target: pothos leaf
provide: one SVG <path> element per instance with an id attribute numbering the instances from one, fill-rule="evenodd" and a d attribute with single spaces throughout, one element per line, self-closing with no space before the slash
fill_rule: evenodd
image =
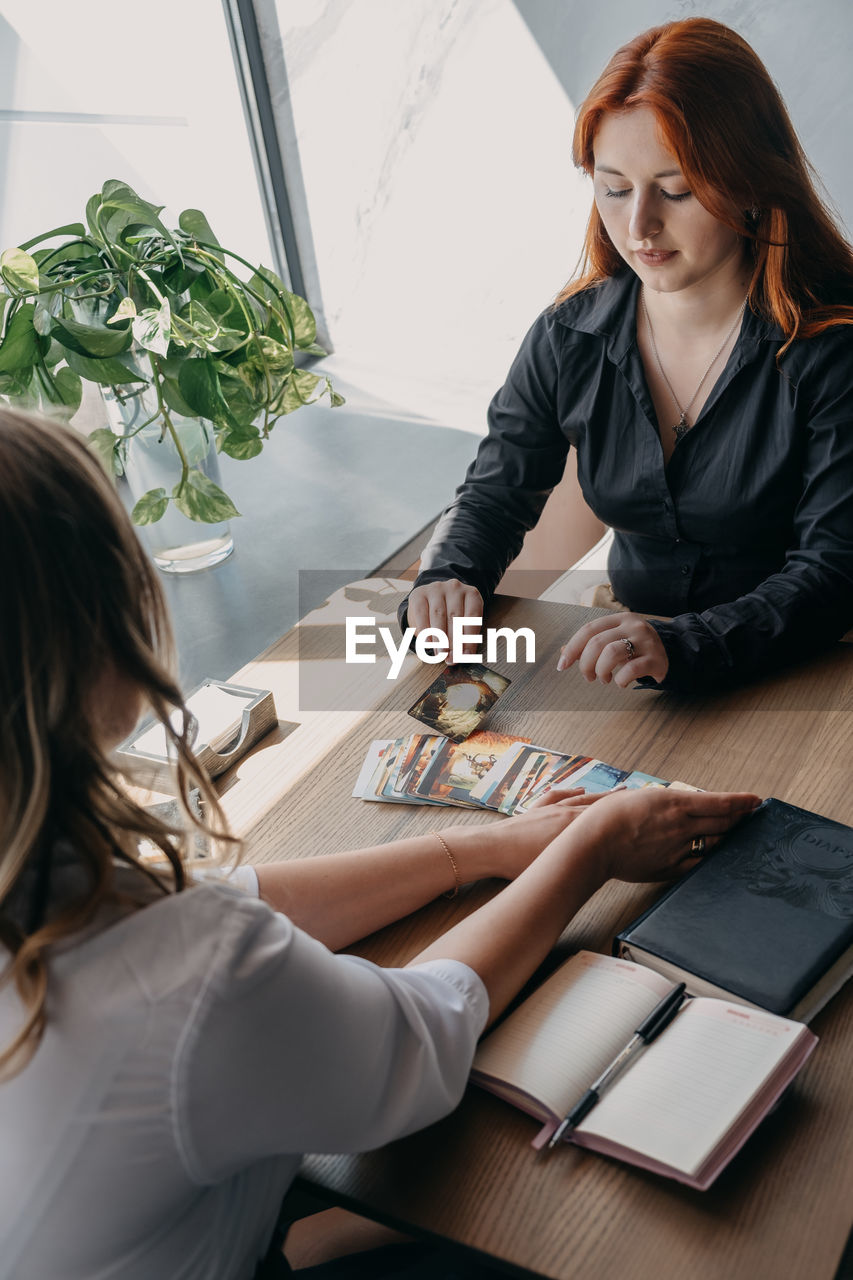
<path id="1" fill-rule="evenodd" d="M 106 324 L 115 324 L 128 318 L 134 318 L 137 314 L 136 304 L 131 297 L 126 297 L 121 300 L 118 307 L 112 316 L 107 320 Z"/>
<path id="2" fill-rule="evenodd" d="M 82 377 L 102 385 L 118 385 L 129 383 L 147 381 L 138 372 L 134 372 L 118 358 L 94 358 L 84 356 L 66 347 L 66 359 L 69 366 Z M 2 347 L 0 347 L 0 358 L 2 358 Z"/>
<path id="3" fill-rule="evenodd" d="M 33 326 L 37 334 L 44 337 L 49 336 L 52 326 L 52 318 L 47 306 L 39 299 L 35 304 L 35 308 L 33 318 Z"/>
<path id="4" fill-rule="evenodd" d="M 82 382 L 78 374 L 67 367 L 61 367 L 53 376 L 54 385 L 61 399 L 62 404 L 69 410 L 72 416 L 79 409 L 82 398 Z"/>
<path id="5" fill-rule="evenodd" d="M 164 374 L 161 384 L 164 399 L 168 407 L 182 417 L 193 418 L 200 416 L 194 409 L 189 406 L 181 394 L 177 378 Z"/>
<path id="6" fill-rule="evenodd" d="M 179 215 L 179 226 L 189 235 L 199 241 L 209 244 L 219 246 L 219 242 L 214 234 L 206 217 L 203 212 L 197 209 L 186 209 Z M 217 256 L 221 261 L 223 256 L 220 252 Z"/>
<path id="7" fill-rule="evenodd" d="M 236 427 L 233 429 L 224 431 L 219 434 L 219 451 L 237 460 L 246 460 L 256 456 L 262 452 L 263 446 L 263 441 L 257 428 L 251 427 Z"/>
<path id="8" fill-rule="evenodd" d="M 97 429 L 90 433 L 87 439 L 88 446 L 98 457 L 107 473 L 112 476 L 120 473 L 121 469 L 119 464 L 118 447 L 121 441 L 121 437 L 117 435 L 110 429 L 105 427 Z"/>
<path id="9" fill-rule="evenodd" d="M 176 342 L 189 347 L 195 346 L 210 351 L 218 352 L 232 350 L 243 343 L 244 335 L 236 330 L 225 328 L 221 325 L 204 304 L 196 300 L 190 300 L 173 318 L 173 336 Z"/>
<path id="10" fill-rule="evenodd" d="M 177 248 L 173 236 L 158 217 L 164 206 L 155 206 L 141 197 L 127 184 L 119 180 L 112 179 L 105 183 L 99 197 L 92 198 L 99 200 L 99 213 L 104 214 L 108 217 L 118 211 L 145 225 L 156 228 L 173 247 Z"/>
<path id="11" fill-rule="evenodd" d="M 28 398 L 28 392 L 33 379 L 33 367 L 29 366 L 24 369 L 11 373 L 0 373 L 0 395 L 7 396 L 15 400 Z"/>
<path id="12" fill-rule="evenodd" d="M 206 523 L 215 523 L 239 516 L 238 512 L 232 501 L 225 492 L 198 469 L 190 469 L 185 481 L 178 484 L 173 491 L 172 498 L 177 508 L 191 520 Z"/>
<path id="13" fill-rule="evenodd" d="M 37 362 L 41 354 L 49 349 L 50 341 L 36 332 L 33 322 L 35 307 L 32 303 L 21 305 L 10 320 L 5 336 L 0 343 L 0 373 L 9 373 L 27 368 Z"/>
<path id="14" fill-rule="evenodd" d="M 39 283 L 39 272 L 37 264 L 31 256 L 20 248 L 9 248 L 0 255 L 0 273 L 8 287 L 14 292 L 20 294 L 30 294 L 38 291 Z"/>
<path id="15" fill-rule="evenodd" d="M 131 343 L 130 334 L 125 330 L 111 329 L 100 323 L 84 323 L 65 317 L 57 316 L 54 322 L 54 334 L 59 342 L 64 343 L 69 336 L 72 340 L 70 344 L 72 350 L 82 349 L 81 353 L 98 358 L 116 356 L 129 347 Z"/>
<path id="16" fill-rule="evenodd" d="M 181 394 L 194 411 L 201 416 L 216 421 L 228 409 L 223 398 L 216 369 L 212 359 L 206 356 L 201 358 L 187 359 L 181 364 L 178 376 L 178 382 Z"/>
<path id="17" fill-rule="evenodd" d="M 293 323 L 295 345 L 301 349 L 308 349 L 315 345 L 316 333 L 316 323 L 312 311 L 308 304 L 301 296 L 290 293 L 287 298 Z"/>
<path id="18" fill-rule="evenodd" d="M 23 243 L 19 247 L 25 250 L 30 248 L 36 243 L 62 235 L 68 235 L 77 238 L 85 235 L 85 228 L 81 222 L 66 224 L 39 235 Z"/>
<path id="19" fill-rule="evenodd" d="M 160 356 L 166 356 L 171 334 L 171 314 L 168 299 L 165 299 L 159 308 L 145 308 L 134 317 L 131 325 L 133 336 L 139 346 Z"/>
<path id="20" fill-rule="evenodd" d="M 168 506 L 169 498 L 164 488 L 157 488 L 144 493 L 135 504 L 131 513 L 131 520 L 138 525 L 146 525 L 155 523 L 161 519 L 165 513 Z"/>

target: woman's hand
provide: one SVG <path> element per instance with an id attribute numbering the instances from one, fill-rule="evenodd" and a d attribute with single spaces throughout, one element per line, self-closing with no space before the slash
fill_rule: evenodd
<path id="1" fill-rule="evenodd" d="M 467 880 L 468 846 L 477 845 L 471 863 L 476 869 L 477 878 L 494 877 L 513 880 L 563 831 L 590 805 L 602 798 L 601 794 L 584 794 L 582 788 L 566 789 L 556 788 L 535 802 L 526 813 L 478 827 L 466 826 L 444 828 L 442 832 L 460 856 L 460 871 Z"/>
<path id="2" fill-rule="evenodd" d="M 645 619 L 635 613 L 621 612 L 598 618 L 580 628 L 561 651 L 557 666 L 558 671 L 565 670 L 577 661 L 581 673 L 589 683 L 597 679 L 606 684 L 612 682 L 625 689 L 639 677 L 650 677 L 657 681 L 665 679 L 669 666 L 668 656 L 659 635 Z"/>
<path id="3" fill-rule="evenodd" d="M 418 632 L 428 628 L 436 628 L 442 630 L 452 642 L 452 624 L 455 617 L 475 618 L 482 621 L 484 610 L 483 598 L 477 589 L 456 579 L 450 579 L 421 586 L 414 589 L 410 595 L 407 610 L 408 624 Z"/>
<path id="4" fill-rule="evenodd" d="M 601 803 L 580 812 L 569 833 L 559 836 L 558 840 L 570 840 L 579 853 L 595 860 L 607 877 L 634 882 L 647 882 L 674 878 L 696 865 L 701 855 L 694 851 L 693 842 L 703 838 L 702 854 L 716 844 L 722 834 L 757 807 L 761 798 L 749 793 L 689 792 L 650 787 L 639 790 L 627 790 L 617 794 L 605 793 Z"/>

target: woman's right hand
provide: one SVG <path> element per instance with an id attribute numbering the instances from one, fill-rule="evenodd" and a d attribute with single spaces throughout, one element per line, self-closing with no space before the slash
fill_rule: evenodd
<path id="1" fill-rule="evenodd" d="M 452 579 L 418 586 L 410 593 L 407 609 L 408 624 L 418 632 L 428 628 L 440 628 L 452 641 L 452 625 L 454 617 L 474 618 L 482 621 L 484 610 L 483 598 L 476 588 L 457 579 Z"/>
<path id="2" fill-rule="evenodd" d="M 696 865 L 702 854 L 697 855 L 692 846 L 700 837 L 704 839 L 703 852 L 717 843 L 723 833 L 761 804 L 760 797 L 750 793 L 722 793 L 649 788 L 604 795 L 601 802 L 583 811 L 567 831 L 561 834 L 554 843 L 569 839 L 578 852 L 594 861 L 607 877 L 633 882 L 648 882 L 675 878 Z"/>
<path id="3" fill-rule="evenodd" d="M 600 794 L 585 794 L 581 788 L 557 788 L 536 802 L 523 814 L 494 821 L 484 826 L 452 826 L 443 829 L 442 833 L 449 841 L 459 861 L 459 869 L 465 880 L 493 877 L 512 880 L 522 873 L 587 807 L 603 798 Z"/>

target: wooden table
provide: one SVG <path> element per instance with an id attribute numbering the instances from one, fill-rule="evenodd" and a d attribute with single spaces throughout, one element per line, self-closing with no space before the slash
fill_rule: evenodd
<path id="1" fill-rule="evenodd" d="M 852 983 L 813 1022 L 822 1043 L 782 1107 L 768 1119 L 709 1192 L 701 1193 L 570 1147 L 544 1160 L 529 1147 L 537 1123 L 493 1097 L 471 1088 L 458 1111 L 432 1128 L 365 1156 L 306 1158 L 300 1184 L 328 1199 L 419 1234 L 440 1236 L 501 1259 L 510 1273 L 593 1280 L 833 1280 L 850 1230 L 853 1199 L 853 991 Z M 580 751 L 617 765 L 714 789 L 746 789 L 790 801 L 853 825 L 849 753 L 853 744 L 853 652 L 845 645 L 807 666 L 738 692 L 711 697 L 684 697 L 587 685 L 575 670 L 558 676 L 554 670 L 559 644 L 592 613 L 579 607 L 499 598 L 489 624 L 533 627 L 538 641 L 536 666 L 494 664 L 514 680 L 488 725 L 556 749 Z M 282 727 L 224 779 L 223 800 L 234 826 L 250 840 L 250 861 L 318 855 L 460 822 L 501 821 L 492 815 L 364 802 L 349 797 L 370 740 L 407 734 L 416 728 L 405 712 L 435 673 L 413 660 L 397 682 L 385 681 L 380 667 L 343 667 L 343 611 L 365 613 L 364 605 L 341 600 L 316 614 L 234 678 L 237 683 L 274 688 L 280 716 L 299 725 Z M 453 903 L 442 900 L 360 944 L 359 952 L 386 965 L 404 963 L 439 932 L 486 899 L 497 885 L 474 886 Z M 596 895 L 565 932 L 560 949 L 609 949 L 612 935 L 652 901 L 658 889 L 612 883 Z M 305 710 L 318 689 L 352 709 Z M 385 589 L 379 622 L 387 622 L 397 600 Z M 299 670 L 313 682 L 299 705 Z"/>

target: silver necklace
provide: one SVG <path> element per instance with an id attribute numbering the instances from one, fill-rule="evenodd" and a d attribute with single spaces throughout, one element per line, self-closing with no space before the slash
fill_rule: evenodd
<path id="1" fill-rule="evenodd" d="M 661 362 L 643 292 L 641 296 L 641 302 L 652 348 L 660 373 L 668 388 L 680 416 L 678 422 L 671 427 L 678 442 L 692 429 L 686 416 L 695 402 L 704 383 L 738 325 L 745 310 L 747 298 L 745 298 L 739 309 L 732 325 L 701 378 L 688 404 L 683 409 Z"/>

